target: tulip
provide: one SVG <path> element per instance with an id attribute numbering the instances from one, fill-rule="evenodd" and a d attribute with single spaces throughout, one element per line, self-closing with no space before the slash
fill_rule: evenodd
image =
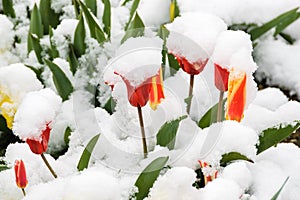
<path id="1" fill-rule="evenodd" d="M 230 71 L 228 89 L 227 109 L 226 112 L 226 119 L 231 120 L 235 120 L 239 122 L 240 122 L 243 117 L 244 110 L 246 102 L 246 81 L 247 77 L 245 72 L 235 71 L 234 69 Z"/>
<path id="2" fill-rule="evenodd" d="M 43 153 L 47 150 L 48 144 L 51 128 L 49 126 L 49 122 L 46 126 L 46 128 L 42 131 L 41 138 L 39 139 L 32 139 L 30 138 L 26 139 L 26 142 L 29 146 L 32 152 L 39 155 Z"/>
<path id="3" fill-rule="evenodd" d="M 164 93 L 163 87 L 163 83 L 162 68 L 160 68 L 159 73 L 154 77 L 152 77 L 151 90 L 150 89 L 149 99 L 150 107 L 154 110 L 158 109 L 157 108 L 157 105 L 161 103 L 161 100 L 165 98 Z"/>
<path id="4" fill-rule="evenodd" d="M 150 98 L 150 104 L 151 108 L 155 110 L 157 106 L 161 101 L 161 99 L 165 97 L 164 96 L 162 84 L 162 70 L 160 69 L 157 75 L 148 78 L 138 86 L 134 87 L 126 77 L 116 72 L 113 72 L 116 74 L 120 76 L 124 82 L 127 88 L 128 99 L 130 104 L 138 109 L 138 113 L 141 131 L 143 148 L 144 156 L 144 158 L 146 158 L 148 153 L 147 145 L 143 119 L 142 111 L 141 107 L 145 106 Z"/>
<path id="5" fill-rule="evenodd" d="M 1 87 L 0 89 L 0 108 L 2 116 L 5 118 L 7 125 L 8 128 L 11 129 L 12 129 L 13 122 L 14 118 L 14 115 L 16 111 L 16 107 L 13 103 L 13 102 L 10 97 L 1 90 Z"/>
<path id="6" fill-rule="evenodd" d="M 207 183 L 212 181 L 217 178 L 218 172 L 216 169 L 212 174 L 213 175 L 208 175 L 203 172 L 204 167 L 205 168 L 209 168 L 211 167 L 207 164 L 209 163 L 204 162 L 199 160 L 200 167 L 202 171 L 204 179 L 204 184 L 207 185 Z"/>
<path id="7" fill-rule="evenodd" d="M 16 181 L 17 186 L 22 189 L 22 191 L 25 197 L 26 194 L 24 188 L 27 186 L 28 182 L 26 175 L 26 171 L 24 163 L 22 160 L 16 160 L 14 166 Z"/>
<path id="8" fill-rule="evenodd" d="M 49 126 L 50 123 L 47 123 L 46 126 L 47 127 L 43 130 L 41 135 L 39 139 L 33 138 L 28 138 L 27 137 L 26 142 L 29 146 L 32 152 L 41 156 L 44 162 L 50 171 L 54 178 L 57 178 L 57 175 L 53 169 L 50 165 L 46 158 L 44 154 L 44 152 L 46 152 L 50 135 L 51 128 Z"/>
<path id="9" fill-rule="evenodd" d="M 215 84 L 216 88 L 220 91 L 219 98 L 218 108 L 217 115 L 217 120 L 219 123 L 222 119 L 222 112 L 223 108 L 222 103 L 223 105 L 223 100 L 224 92 L 228 90 L 228 84 L 229 70 L 226 68 L 224 68 L 217 64 L 214 64 L 215 68 L 214 74 L 215 76 Z"/>

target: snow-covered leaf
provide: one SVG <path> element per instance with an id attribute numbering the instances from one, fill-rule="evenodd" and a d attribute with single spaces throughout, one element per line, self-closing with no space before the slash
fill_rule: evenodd
<path id="1" fill-rule="evenodd" d="M 35 3 L 32 11 L 31 13 L 30 28 L 29 26 L 28 40 L 28 53 L 32 50 L 33 46 L 32 48 L 31 35 L 34 34 L 39 38 L 42 38 L 43 34 L 43 28 L 42 19 L 38 8 L 36 4 Z"/>
<path id="2" fill-rule="evenodd" d="M 54 12 L 54 11 L 51 7 L 51 0 L 40 0 L 39 8 L 41 16 L 43 26 L 44 30 L 44 34 L 48 34 L 49 32 L 49 26 L 56 28 L 60 21 L 59 19 L 60 15 Z"/>
<path id="3" fill-rule="evenodd" d="M 180 68 L 178 61 L 175 59 L 175 56 L 169 53 L 167 55 L 169 63 L 170 69 L 171 76 L 172 75 L 174 75 Z"/>
<path id="4" fill-rule="evenodd" d="M 9 16 L 13 18 L 15 18 L 15 12 L 13 6 L 13 1 L 11 0 L 2 0 L 3 13 L 8 16 Z"/>
<path id="5" fill-rule="evenodd" d="M 275 31 L 274 36 L 276 36 L 280 33 L 288 26 L 298 19 L 300 16 L 300 12 L 294 12 L 288 17 L 283 19 L 276 27 Z"/>
<path id="6" fill-rule="evenodd" d="M 161 146 L 166 147 L 171 150 L 175 148 L 174 147 L 176 139 L 176 135 L 178 130 L 179 124 L 182 120 L 187 118 L 186 114 L 185 116 L 182 116 L 174 120 L 170 121 L 169 121 L 163 124 L 158 132 L 156 137 L 157 139 L 157 144 Z"/>
<path id="7" fill-rule="evenodd" d="M 97 1 L 95 0 L 84 0 L 84 1 L 86 5 L 96 17 L 97 14 Z"/>
<path id="8" fill-rule="evenodd" d="M 125 31 L 127 31 L 131 22 L 136 11 L 140 2 L 140 0 L 134 0 L 132 4 L 132 6 L 130 10 L 130 14 L 129 19 L 125 27 Z M 127 2 L 122 3 L 125 5 Z"/>
<path id="9" fill-rule="evenodd" d="M 283 124 L 279 124 L 278 126 L 267 129 L 262 131 L 259 138 L 259 142 L 257 145 L 257 154 L 259 154 L 264 151 L 273 146 L 277 144 L 288 137 L 295 131 L 300 127 L 300 121 L 297 121 L 293 124 L 285 125 Z"/>
<path id="10" fill-rule="evenodd" d="M 35 36 L 37 35 L 31 34 L 30 36 L 32 47 L 34 51 L 37 58 L 38 62 L 42 64 L 43 62 L 41 55 L 42 49 L 41 44 L 40 46 L 40 41 L 38 37 Z"/>
<path id="11" fill-rule="evenodd" d="M 99 134 L 95 136 L 89 141 L 89 142 L 83 152 L 80 159 L 78 164 L 77 167 L 78 170 L 81 171 L 86 168 L 88 167 L 89 161 L 94 148 L 100 136 L 100 134 Z"/>
<path id="12" fill-rule="evenodd" d="M 66 76 L 59 66 L 49 60 L 45 59 L 44 60 L 45 62 L 49 67 L 53 75 L 53 81 L 57 90 L 63 101 L 67 100 L 69 96 L 73 91 L 73 87 L 70 81 Z"/>
<path id="13" fill-rule="evenodd" d="M 198 124 L 199 127 L 203 129 L 210 126 L 213 123 L 217 122 L 218 103 L 216 104 L 208 110 L 200 120 Z M 224 108 L 226 100 L 227 99 L 223 99 L 222 110 L 222 122 L 225 118 L 225 113 Z"/>
<path id="14" fill-rule="evenodd" d="M 225 166 L 231 162 L 234 161 L 239 160 L 243 160 L 251 162 L 254 162 L 248 158 L 247 157 L 243 155 L 238 152 L 231 152 L 229 153 L 223 154 L 220 163 L 221 166 Z"/>
<path id="15" fill-rule="evenodd" d="M 167 162 L 169 158 L 170 157 L 159 157 L 150 163 L 143 171 L 139 176 L 136 182 L 135 181 L 135 185 L 138 189 L 138 192 L 134 195 L 136 195 L 136 200 L 141 200 L 148 196 L 148 194 L 151 187 L 152 189 L 153 184 L 159 175 L 161 171 Z"/>
<path id="16" fill-rule="evenodd" d="M 283 184 L 273 197 L 272 196 L 271 200 L 277 200 L 282 190 L 286 184 L 289 178 L 290 177 L 287 177 Z"/>
<path id="17" fill-rule="evenodd" d="M 69 137 L 70 137 L 72 131 L 70 127 L 67 127 L 64 134 L 64 140 L 66 145 L 69 145 L 69 141 L 70 141 Z"/>
<path id="18" fill-rule="evenodd" d="M 112 97 L 110 97 L 106 104 L 105 104 L 103 108 L 109 113 L 111 114 L 115 111 L 116 103 Z"/>
<path id="19" fill-rule="evenodd" d="M 104 42 L 106 39 L 106 38 L 102 29 L 96 21 L 96 17 L 90 12 L 84 3 L 80 0 L 79 1 L 79 3 L 85 16 L 88 26 L 89 26 L 90 32 L 91 37 L 95 39 L 100 43 Z M 97 33 L 98 31 L 98 35 L 101 35 L 101 37 L 95 36 L 97 35 L 96 31 Z"/>
<path id="20" fill-rule="evenodd" d="M 295 8 L 280 15 L 274 19 L 264 24 L 263 25 L 253 29 L 250 32 L 252 42 L 253 41 L 258 38 L 262 35 L 269 31 L 271 29 L 275 27 L 278 27 L 275 33 L 280 33 L 277 31 L 281 31 L 280 32 L 287 26 L 296 20 L 295 16 L 296 16 L 298 12 L 297 13 L 298 8 Z"/>
<path id="21" fill-rule="evenodd" d="M 143 36 L 144 32 L 144 28 L 145 26 L 142 20 L 138 14 L 137 12 L 134 18 L 130 24 L 123 38 L 122 39 L 121 43 L 124 43 L 128 38 L 133 37 Z"/>
<path id="22" fill-rule="evenodd" d="M 32 66 L 28 65 L 25 64 L 25 66 L 32 70 L 36 75 L 37 79 L 44 85 L 44 81 L 42 77 L 43 69 L 44 68 L 40 68 L 38 69 Z"/>
<path id="23" fill-rule="evenodd" d="M 178 5 L 177 0 L 173 0 L 171 1 L 170 10 L 170 21 L 172 22 L 176 17 L 180 15 L 179 9 Z"/>
<path id="24" fill-rule="evenodd" d="M 104 30 L 108 37 L 109 38 L 110 38 L 111 24 L 111 7 L 110 0 L 102 0 L 103 4 L 104 2 L 104 7 L 102 21 L 104 25 Z"/>
<path id="25" fill-rule="evenodd" d="M 74 50 L 75 54 L 77 57 L 81 57 L 85 52 L 86 47 L 85 42 L 85 36 L 86 32 L 85 31 L 84 20 L 82 14 L 81 14 L 79 18 L 79 21 L 75 30 L 74 37 Z"/>
<path id="26" fill-rule="evenodd" d="M 78 60 L 75 54 L 73 45 L 71 43 L 69 46 L 69 51 L 68 60 L 70 67 L 70 69 L 73 74 L 73 76 L 76 72 L 78 65 Z"/>

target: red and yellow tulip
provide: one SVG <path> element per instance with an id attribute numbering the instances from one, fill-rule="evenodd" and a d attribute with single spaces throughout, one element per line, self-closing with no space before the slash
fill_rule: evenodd
<path id="1" fill-rule="evenodd" d="M 28 182 L 26 175 L 26 172 L 24 162 L 21 160 L 16 160 L 14 166 L 15 175 L 16 179 L 16 183 L 19 188 L 23 189 L 27 186 Z"/>
<path id="2" fill-rule="evenodd" d="M 160 68 L 159 73 L 154 77 L 152 77 L 151 89 L 150 92 L 149 97 L 149 101 L 150 107 L 154 110 L 156 110 L 158 105 L 162 102 L 160 101 L 165 98 L 164 94 L 163 83 L 162 68 Z"/>
<path id="3" fill-rule="evenodd" d="M 200 160 L 198 161 L 200 165 L 200 169 L 201 168 L 204 178 L 204 184 L 207 185 L 207 183 L 212 181 L 217 178 L 218 172 L 217 170 L 214 171 L 212 175 L 205 175 L 207 174 L 203 173 L 203 169 L 205 168 L 209 168 L 210 167 L 208 163 L 206 162 L 204 162 Z"/>
<path id="4" fill-rule="evenodd" d="M 175 55 L 176 59 L 178 62 L 180 67 L 187 73 L 191 75 L 196 75 L 203 71 L 204 67 L 205 67 L 208 61 L 207 57 L 205 60 L 196 62 L 194 63 L 189 62 L 185 57 L 180 57 Z"/>
<path id="5" fill-rule="evenodd" d="M 226 119 L 231 120 L 235 120 L 239 122 L 240 122 L 243 117 L 246 103 L 246 88 L 247 76 L 245 72 L 237 71 L 236 72 L 233 68 L 229 73 L 228 88 L 227 106 L 226 115 Z"/>

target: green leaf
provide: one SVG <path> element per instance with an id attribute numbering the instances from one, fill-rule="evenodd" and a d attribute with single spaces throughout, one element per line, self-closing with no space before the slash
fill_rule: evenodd
<path id="1" fill-rule="evenodd" d="M 49 26 L 56 28 L 60 21 L 59 20 L 60 15 L 54 12 L 54 11 L 51 7 L 51 0 L 40 0 L 40 2 L 39 6 L 42 22 L 44 30 L 44 34 L 48 34 L 49 32 Z"/>
<path id="2" fill-rule="evenodd" d="M 167 55 L 170 68 L 170 72 L 171 76 L 175 74 L 180 68 L 180 66 L 178 62 L 175 58 L 175 56 L 169 53 Z"/>
<path id="3" fill-rule="evenodd" d="M 49 67 L 53 75 L 53 81 L 57 90 L 57 91 L 63 100 L 63 101 L 67 100 L 69 96 L 73 91 L 73 87 L 70 81 L 66 76 L 59 66 L 49 60 L 45 59 L 44 60 L 45 62 Z"/>
<path id="4" fill-rule="evenodd" d="M 208 110 L 200 120 L 198 124 L 199 127 L 203 129 L 210 126 L 212 124 L 217 122 L 218 103 L 216 104 Z M 225 117 L 224 109 L 226 100 L 226 99 L 227 98 L 223 99 L 222 110 L 222 120 L 220 121 L 224 121 Z"/>
<path id="5" fill-rule="evenodd" d="M 169 121 L 163 124 L 158 132 L 156 137 L 157 139 L 157 144 L 161 146 L 166 147 L 170 150 L 174 149 L 175 142 L 176 138 L 176 135 L 178 130 L 179 124 L 182 120 L 187 118 L 186 114 L 185 116 L 182 116 L 174 120 L 170 121 Z"/>
<path id="6" fill-rule="evenodd" d="M 290 15 L 289 16 L 289 17 L 283 19 L 276 27 L 275 31 L 274 36 L 276 36 L 280 33 L 288 26 L 298 19 L 300 17 L 300 13 L 298 11 L 297 13 L 293 13 Z"/>
<path id="7" fill-rule="evenodd" d="M 79 3 L 85 16 L 86 20 L 90 30 L 90 34 L 92 38 L 96 39 L 100 44 L 106 40 L 106 39 L 105 35 L 103 31 L 99 25 L 96 21 L 96 17 L 91 13 L 81 0 L 79 0 Z M 96 36 L 97 33 L 99 37 Z"/>
<path id="8" fill-rule="evenodd" d="M 102 21 L 104 25 L 104 30 L 108 37 L 109 38 L 110 38 L 111 24 L 111 7 L 110 0 L 102 0 L 102 1 L 104 4 L 104 9 L 103 14 Z"/>
<path id="9" fill-rule="evenodd" d="M 59 53 L 56 46 L 52 40 L 53 36 L 53 31 L 51 26 L 49 26 L 49 33 L 50 47 L 51 47 L 50 52 L 50 57 L 53 59 L 59 57 Z"/>
<path id="10" fill-rule="evenodd" d="M 136 182 L 135 181 L 135 185 L 138 189 L 138 191 L 136 194 L 136 200 L 141 200 L 148 196 L 149 191 L 152 187 L 155 181 L 159 175 L 161 171 L 167 162 L 169 158 L 167 157 L 159 157 L 150 163 L 143 171 L 139 176 Z"/>
<path id="11" fill-rule="evenodd" d="M 70 137 L 72 131 L 70 127 L 67 127 L 64 134 L 64 141 L 66 145 L 69 145 L 69 141 L 70 141 L 69 137 Z"/>
<path id="12" fill-rule="evenodd" d="M 97 1 L 95 0 L 84 0 L 84 1 L 86 5 L 91 11 L 96 17 L 97 15 Z"/>
<path id="13" fill-rule="evenodd" d="M 77 20 L 79 18 L 80 12 L 80 6 L 78 2 L 78 0 L 72 0 L 72 3 L 74 7 L 76 18 Z"/>
<path id="14" fill-rule="evenodd" d="M 289 179 L 289 177 L 287 177 L 283 184 L 280 188 L 271 199 L 272 200 L 277 200 L 282 190 L 286 184 Z"/>
<path id="15" fill-rule="evenodd" d="M 79 21 L 75 30 L 74 37 L 74 51 L 77 58 L 81 57 L 85 52 L 86 47 L 85 42 L 85 30 L 83 16 L 81 15 L 80 14 Z"/>
<path id="16" fill-rule="evenodd" d="M 124 43 L 127 39 L 131 37 L 135 37 L 142 36 L 144 33 L 144 27 L 145 27 L 143 22 L 139 16 L 137 12 L 133 20 L 130 24 L 124 36 L 121 41 L 121 43 Z"/>
<path id="17" fill-rule="evenodd" d="M 75 54 L 73 45 L 71 43 L 69 46 L 69 51 L 68 60 L 70 67 L 70 69 L 73 75 L 76 73 L 78 66 L 78 60 Z"/>
<path id="18" fill-rule="evenodd" d="M 282 124 L 279 124 L 278 126 L 266 129 L 267 130 L 263 130 L 259 137 L 259 142 L 257 145 L 257 154 L 259 154 L 264 151 L 273 146 L 277 144 L 288 137 L 295 131 L 300 127 L 300 121 L 297 121 L 293 124 L 286 125 Z"/>
<path id="19" fill-rule="evenodd" d="M 239 160 L 243 160 L 248 161 L 253 163 L 253 161 L 248 158 L 247 157 L 243 155 L 238 152 L 229 152 L 231 153 L 223 154 L 222 156 L 222 160 L 221 158 L 220 164 L 221 166 L 225 166 L 231 162 L 234 161 Z"/>
<path id="20" fill-rule="evenodd" d="M 44 82 L 42 77 L 43 69 L 44 68 L 40 68 L 38 69 L 32 66 L 25 64 L 25 66 L 32 70 L 36 75 L 37 78 L 44 86 Z"/>
<path id="21" fill-rule="evenodd" d="M 279 26 L 278 31 L 280 30 L 280 31 L 284 30 L 281 28 L 284 28 L 292 22 L 287 19 L 291 18 L 295 19 L 294 18 L 297 12 L 298 8 L 295 8 L 280 15 L 274 19 L 264 24 L 263 25 L 253 29 L 249 32 L 251 36 L 251 40 L 253 41 L 261 36 L 267 32 L 271 29 L 277 26 Z M 281 24 L 283 25 L 280 25 Z"/>
<path id="22" fill-rule="evenodd" d="M 89 161 L 94 148 L 100 136 L 100 134 L 99 134 L 95 136 L 89 141 L 89 142 L 84 150 L 82 154 L 79 162 L 77 166 L 77 168 L 80 172 L 81 171 L 84 169 L 88 167 Z"/>
<path id="23" fill-rule="evenodd" d="M 43 62 L 41 54 L 42 50 L 43 50 L 40 44 L 40 40 L 35 34 L 31 34 L 30 37 L 31 42 L 33 50 L 34 50 L 36 56 L 39 63 L 42 64 L 43 64 Z"/>
<path id="24" fill-rule="evenodd" d="M 5 170 L 10 169 L 6 164 L 0 164 L 0 172 Z"/>
<path id="25" fill-rule="evenodd" d="M 112 97 L 110 97 L 110 98 L 104 106 L 103 108 L 109 113 L 112 114 L 115 110 L 116 103 Z"/>
<path id="26" fill-rule="evenodd" d="M 120 5 L 124 6 L 129 2 L 132 0 L 124 0 L 124 2 Z"/>
<path id="27" fill-rule="evenodd" d="M 6 15 L 11 17 L 13 18 L 17 17 L 15 15 L 15 12 L 13 6 L 13 0 L 2 0 L 3 13 Z"/>
<path id="28" fill-rule="evenodd" d="M 130 14 L 129 19 L 126 25 L 125 26 L 125 31 L 127 31 L 132 20 L 134 15 L 135 14 L 137 9 L 140 2 L 140 0 L 134 0 L 132 4 L 132 6 L 130 10 Z"/>
<path id="29" fill-rule="evenodd" d="M 40 13 L 36 4 L 34 4 L 33 11 L 32 9 L 31 15 L 29 31 L 28 36 L 28 44 L 27 42 L 28 48 L 28 54 L 32 49 L 31 34 L 35 34 L 38 38 L 42 38 L 43 36 L 43 26 L 41 17 Z"/>

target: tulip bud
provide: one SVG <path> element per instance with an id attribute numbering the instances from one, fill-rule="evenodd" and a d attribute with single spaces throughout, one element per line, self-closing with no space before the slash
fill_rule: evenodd
<path id="1" fill-rule="evenodd" d="M 16 160 L 14 166 L 16 181 L 16 183 L 19 188 L 23 189 L 27 186 L 28 182 L 27 180 L 25 166 L 23 161 L 21 160 Z"/>

